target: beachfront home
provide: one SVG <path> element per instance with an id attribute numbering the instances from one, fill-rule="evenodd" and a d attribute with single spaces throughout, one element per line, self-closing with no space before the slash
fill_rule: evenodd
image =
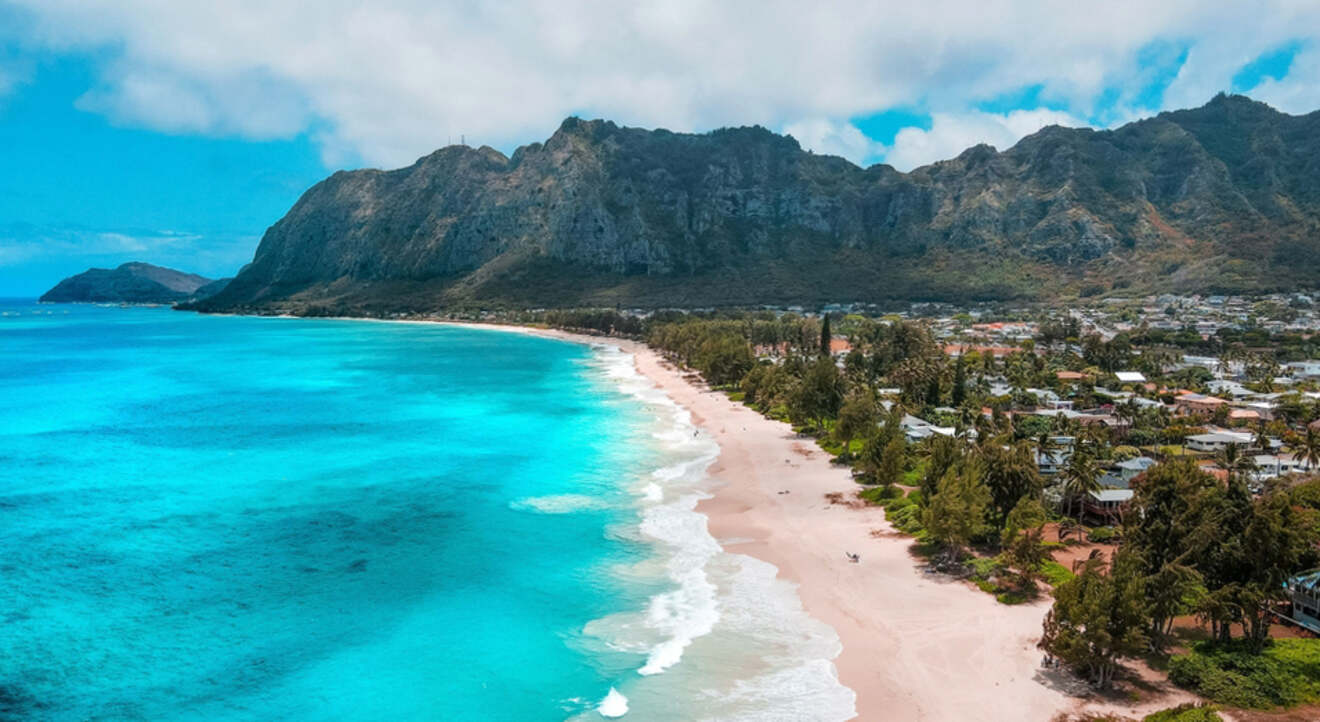
<path id="1" fill-rule="evenodd" d="M 1313 570 L 1290 578 L 1286 583 L 1290 598 L 1290 619 L 1301 626 L 1314 632 L 1320 633 L 1320 570 Z"/>
<path id="2" fill-rule="evenodd" d="M 942 427 L 909 414 L 905 414 L 900 424 L 909 442 L 915 442 L 936 435 L 952 437 L 956 436 L 956 429 L 952 427 Z"/>

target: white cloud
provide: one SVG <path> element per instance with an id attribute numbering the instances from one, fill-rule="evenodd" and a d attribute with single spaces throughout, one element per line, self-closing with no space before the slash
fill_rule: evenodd
<path id="1" fill-rule="evenodd" d="M 955 156 L 968 147 L 981 143 L 989 144 L 1002 151 L 1010 147 L 1023 137 L 1050 125 L 1077 126 L 1084 124 L 1067 113 L 1046 109 L 1015 110 L 1005 115 L 976 111 L 959 114 L 934 113 L 930 130 L 914 127 L 903 128 L 898 133 L 884 160 L 900 170 L 906 171 L 919 166 Z"/>
<path id="2" fill-rule="evenodd" d="M 884 152 L 884 146 L 870 139 L 851 123 L 823 118 L 816 118 L 790 123 L 784 126 L 783 132 L 793 136 L 800 145 L 817 153 L 840 156 L 860 165 L 866 165 Z"/>
<path id="3" fill-rule="evenodd" d="M 111 268 L 127 261 L 143 261 L 213 277 L 231 275 L 250 259 L 258 237 L 231 234 L 209 235 L 183 231 L 95 230 L 68 228 L 36 228 L 28 226 L 0 227 L 0 267 L 21 270 L 29 264 L 46 265 L 53 263 L 88 263 Z"/>
<path id="4" fill-rule="evenodd" d="M 1287 77 L 1279 80 L 1267 77 L 1251 91 L 1252 97 L 1267 103 L 1280 110 L 1296 114 L 1308 113 L 1320 108 L 1320 44 L 1314 43 L 1294 55 Z"/>
<path id="5" fill-rule="evenodd" d="M 1139 86 L 1146 76 L 1138 56 L 1143 48 L 1171 38 L 1192 48 L 1164 103 L 1203 103 L 1256 54 L 1320 29 L 1320 4 L 1283 0 L 1249 4 L 1132 0 L 1066 7 L 1047 0 L 930 0 L 909 4 L 732 0 L 715 4 L 693 0 L 512 0 L 496 3 L 419 0 L 321 0 L 234 0 L 224 3 L 188 3 L 171 0 L 0 0 L 27 9 L 24 43 L 64 51 L 88 50 L 111 58 L 81 105 L 121 122 L 173 131 L 279 137 L 310 129 L 330 159 L 360 157 L 373 164 L 402 165 L 458 136 L 502 148 L 542 138 L 566 115 L 577 113 L 638 125 L 688 130 L 754 123 L 801 132 L 808 148 L 863 158 L 871 151 L 848 129 L 847 119 L 902 105 L 955 116 L 1003 94 L 1039 84 L 1042 103 L 1092 118 L 1106 88 Z M 1302 92 L 1288 79 L 1278 94 Z"/>

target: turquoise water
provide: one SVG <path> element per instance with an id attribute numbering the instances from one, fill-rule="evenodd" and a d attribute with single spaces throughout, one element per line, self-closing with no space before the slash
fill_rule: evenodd
<path id="1" fill-rule="evenodd" d="M 654 437 L 655 413 L 612 381 L 588 347 L 509 333 L 409 324 L 200 316 L 162 309 L 0 304 L 0 717 L 44 719 L 243 720 L 560 720 L 591 711 L 611 688 L 641 684 L 647 645 L 606 643 L 584 631 L 592 624 L 641 610 L 675 584 L 662 572 L 644 573 L 657 554 L 656 542 L 635 531 L 643 521 L 634 483 L 666 460 Z"/>

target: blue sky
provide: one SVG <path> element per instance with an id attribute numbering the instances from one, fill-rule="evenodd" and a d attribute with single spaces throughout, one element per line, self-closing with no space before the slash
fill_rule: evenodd
<path id="1" fill-rule="evenodd" d="M 509 152 L 519 144 L 543 139 L 570 113 L 630 124 L 696 132 L 726 125 L 758 124 L 792 134 L 806 147 L 862 163 L 888 162 L 903 170 L 952 156 L 978 141 L 1004 148 L 1046 124 L 1113 126 L 1172 108 L 1200 105 L 1219 91 L 1244 92 L 1294 114 L 1320 108 L 1320 10 L 1281 0 L 1241 10 L 1175 0 L 1158 7 L 1122 0 L 1089 14 L 1042 2 L 994 0 L 976 5 L 932 0 L 915 7 L 875 2 L 811 7 L 775 0 L 718 4 L 515 0 L 502 4 L 327 0 L 311 9 L 291 0 L 239 0 L 214 6 L 159 1 L 0 0 L 0 239 L 0 296 L 35 296 L 71 273 L 139 259 L 215 277 L 231 274 L 250 258 L 261 235 L 309 186 L 337 168 L 401 166 L 461 136 Z"/>

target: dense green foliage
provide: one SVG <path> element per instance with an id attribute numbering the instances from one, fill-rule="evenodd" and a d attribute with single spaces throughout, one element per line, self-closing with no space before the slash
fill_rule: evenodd
<path id="1" fill-rule="evenodd" d="M 1292 706 L 1320 701 L 1320 639 L 1279 639 L 1274 640 L 1257 653 L 1246 644 L 1239 642 L 1226 644 L 1209 642 L 1198 643 L 1188 654 L 1174 656 L 1170 662 L 1170 680 L 1216 702 L 1244 708 L 1268 709 L 1278 706 Z"/>
<path id="2" fill-rule="evenodd" d="M 1119 554 L 1109 572 L 1104 571 L 1101 560 L 1088 561 L 1080 575 L 1060 585 L 1055 592 L 1055 603 L 1045 619 L 1040 647 L 1069 666 L 1086 673 L 1093 684 L 1104 690 L 1111 685 L 1121 659 L 1139 656 L 1146 648 L 1145 590 L 1138 564 L 1129 554 Z"/>
<path id="3" fill-rule="evenodd" d="M 1214 707 L 1198 705 L 1193 703 L 1186 703 L 1177 707 L 1164 710 L 1145 716 L 1142 722 L 1222 722 L 1222 717 L 1216 712 Z"/>

